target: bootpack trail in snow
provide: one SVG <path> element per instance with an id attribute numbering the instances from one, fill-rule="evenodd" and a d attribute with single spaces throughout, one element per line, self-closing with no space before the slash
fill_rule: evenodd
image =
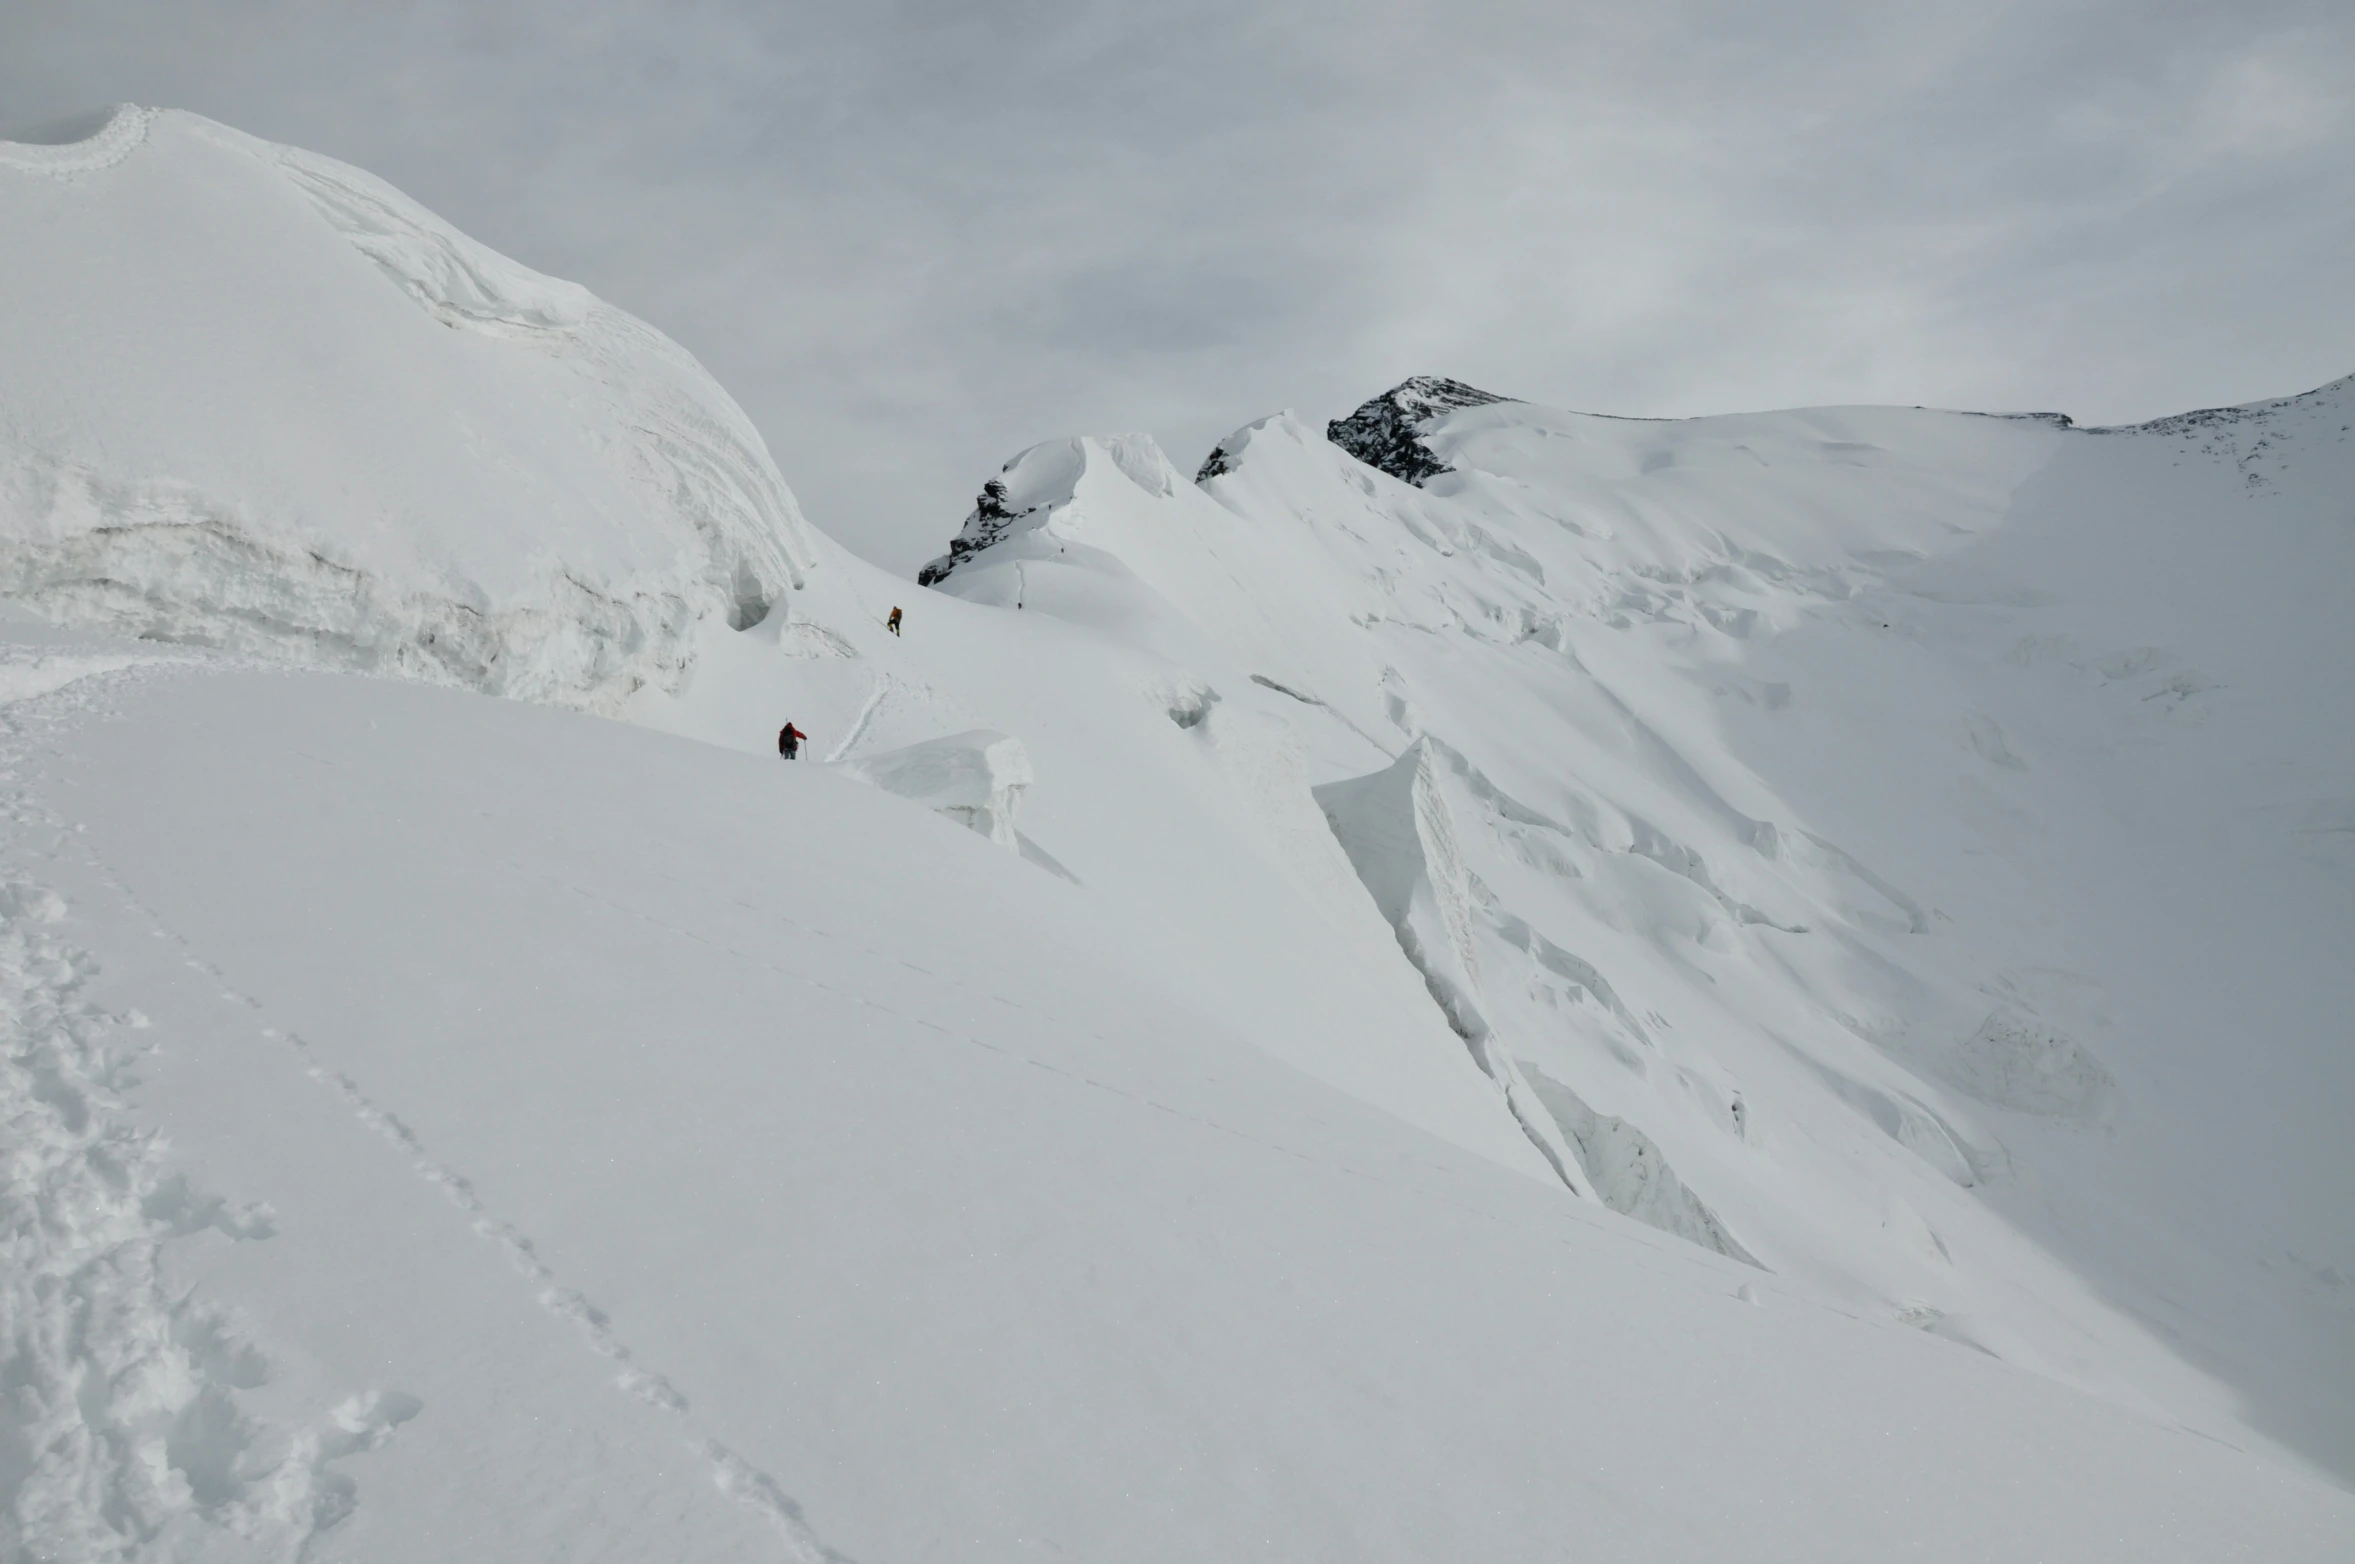
<path id="1" fill-rule="evenodd" d="M 551 1271 L 534 1240 L 486 1206 L 473 1182 L 432 1155 L 411 1127 L 372 1098 L 349 1073 L 326 1065 L 306 1037 L 267 1022 L 269 1006 L 204 957 L 184 933 L 163 921 L 95 850 L 19 787 L 4 795 L 12 821 L 55 831 L 53 852 L 75 855 L 120 906 L 210 983 L 221 1001 L 251 1015 L 258 1035 L 281 1047 L 299 1070 L 467 1219 L 468 1228 L 530 1285 L 538 1305 L 616 1369 L 615 1388 L 675 1422 L 684 1444 L 710 1469 L 712 1485 L 769 1521 L 792 1559 L 851 1564 L 848 1556 L 824 1544 L 778 1481 L 701 1427 L 686 1396 L 619 1337 L 608 1315 Z M 268 1536 L 291 1502 L 311 1523 L 284 1544 L 300 1557 L 350 1512 L 360 1493 L 353 1476 L 324 1464 L 375 1448 L 424 1408 L 398 1390 L 355 1395 L 328 1415 L 325 1434 L 292 1439 L 296 1458 L 313 1451 L 309 1467 L 268 1469 L 270 1508 L 230 1505 L 202 1484 L 206 1459 L 181 1438 L 163 1458 L 168 1471 L 186 1471 L 195 1506 L 170 1522 L 193 1535 L 195 1524 L 243 1536 Z M 156 1246 L 183 1232 L 213 1227 L 243 1240 L 273 1236 L 267 1206 L 228 1209 L 164 1172 L 168 1149 L 156 1133 L 130 1127 L 121 1059 L 83 1047 L 107 1082 L 59 1073 L 38 1054 L 31 1089 L 12 1074 L 9 1093 L 66 1101 L 77 1087 L 116 1112 L 90 1131 L 90 1145 L 135 1144 L 140 1159 L 132 1192 L 146 1190 L 140 1248 L 108 1258 L 109 1270 L 152 1274 Z M 18 775 L 28 737 L 110 717 L 117 693 L 158 679 L 201 677 L 214 668 L 269 672 L 272 665 L 214 656 L 147 657 L 99 654 L 0 665 L 8 689 L 27 692 L 0 709 L 7 744 L 0 752 L 0 780 Z M 714 947 L 733 957 L 948 1040 L 1268 1150 L 1376 1184 L 1390 1183 L 1382 1173 L 1337 1162 L 1041 1057 L 947 1026 L 859 989 L 772 962 L 754 950 Z M 1021 1020 L 1109 1043 L 1104 1035 L 984 988 L 949 984 L 930 968 L 831 931 L 741 903 L 773 921 L 895 967 L 911 981 L 941 987 L 944 996 L 987 999 Z M 13 878 L 0 893 L 0 968 L 44 967 L 71 971 L 75 988 L 90 973 L 86 956 L 44 945 L 45 961 L 16 961 L 24 920 L 56 923 L 66 910 L 54 896 Z M 244 1365 L 265 1361 L 226 1316 L 188 1296 L 169 1307 L 171 1335 L 226 1340 Z M 262 1382 L 267 1371 L 251 1366 L 198 1393 L 201 1413 L 238 1430 L 245 1445 L 268 1443 L 234 1405 L 234 1392 Z M 549 882 L 667 935 L 710 945 L 708 937 L 566 880 Z M 108 1371 L 102 1343 L 85 1341 L 81 1358 L 46 1365 L 53 1382 Z M 180 1533 L 148 1521 L 117 1546 L 180 1546 Z M 57 1518 L 36 1513 L 26 1537 L 65 1535 Z M 54 1007 L 17 994 L 7 1010 L 37 1018 Z M 91 1444 L 138 1447 L 118 1431 L 93 1429 Z M 115 1472 L 103 1484 L 137 1491 L 129 1472 Z M 1493 1222 L 1495 1214 L 1466 1204 L 1464 1217 Z M 81 1166 L 109 1167 L 109 1157 L 87 1153 Z M 53 1324 L 39 1333 L 53 1340 L 73 1334 Z M 75 1535 L 90 1547 L 95 1529 Z"/>
<path id="2" fill-rule="evenodd" d="M 169 1143 L 131 1110 L 143 1061 L 156 1047 L 141 1013 L 109 1014 L 85 996 L 99 964 L 63 939 L 72 909 L 41 881 L 44 863 L 83 848 L 80 837 L 20 784 L 30 751 L 59 727 L 105 710 L 109 691 L 186 664 L 182 656 L 15 654 L 0 663 L 0 804 L 12 828 L 0 849 L 0 1112 L 8 1153 L 0 1162 L 0 1242 L 8 1258 L 0 1284 L 0 1381 L 9 1385 L 11 1458 L 0 1464 L 0 1554 L 31 1559 L 200 1557 L 233 1539 L 240 1556 L 294 1563 L 357 1504 L 358 1484 L 345 1462 L 382 1444 L 422 1409 L 417 1399 L 392 1388 L 357 1392 L 299 1425 L 275 1424 L 242 1408 L 239 1395 L 270 1377 L 270 1343 L 256 1339 L 235 1310 L 170 1285 L 165 1251 L 195 1233 L 215 1232 L 234 1242 L 268 1242 L 276 1228 L 267 1204 L 232 1205 L 169 1171 Z"/>
<path id="3" fill-rule="evenodd" d="M 186 1296 L 169 1301 L 156 1278 L 158 1249 L 176 1233 L 212 1226 L 241 1239 L 273 1236 L 267 1207 L 231 1212 L 166 1176 L 167 1144 L 128 1119 L 131 1055 L 96 1041 L 104 1027 L 123 1024 L 73 997 L 92 972 L 90 959 L 36 932 L 65 918 L 65 904 L 29 880 L 0 883 L 0 970 L 12 1032 L 0 1094 L 11 1137 L 53 1147 L 32 1169 L 14 1160 L 0 1210 L 18 1244 L 16 1274 L 38 1300 L 14 1299 L 9 1360 L 0 1371 L 46 1411 L 29 1442 L 40 1455 L 18 1494 L 0 1493 L 31 1557 L 108 1557 L 191 1545 L 202 1529 L 251 1539 L 276 1558 L 298 1559 L 357 1502 L 355 1479 L 325 1464 L 376 1446 L 423 1408 L 415 1398 L 387 1390 L 361 1394 L 330 1413 L 325 1433 L 298 1435 L 258 1482 L 245 1452 L 264 1441 L 235 1402 L 235 1391 L 263 1382 L 265 1358 L 219 1310 Z M 216 985 L 221 1000 L 255 1014 L 259 1035 L 284 1047 L 298 1068 L 440 1193 L 533 1289 L 538 1305 L 616 1368 L 616 1388 L 672 1420 L 717 1489 L 761 1515 L 800 1564 L 852 1564 L 819 1540 L 780 1483 L 700 1426 L 686 1398 L 617 1335 L 608 1316 L 548 1268 L 531 1238 L 487 1209 L 470 1180 L 434 1158 L 406 1124 L 376 1103 L 348 1073 L 328 1067 L 300 1034 L 263 1023 L 268 1006 L 203 957 L 184 933 L 165 924 L 85 841 L 19 788 L 1 796 L 14 824 L 45 826 L 126 909 Z M 188 673 L 220 660 L 61 657 L 0 666 L 0 688 L 40 691 L 0 704 L 0 782 L 18 775 L 29 733 L 104 717 L 122 680 Z M 92 1424 L 85 1400 L 65 1390 L 79 1379 L 122 1380 L 128 1352 L 165 1350 L 187 1338 L 209 1346 L 210 1358 L 189 1358 L 179 1374 L 201 1388 L 176 1405 L 162 1452 L 137 1425 Z M 56 1250 L 47 1212 L 84 1210 L 70 1249 Z M 186 1431 L 193 1425 L 237 1442 L 217 1450 L 196 1449 Z M 109 1319 L 105 1335 L 60 1314 Z M 54 1471 L 76 1449 L 84 1471 Z M 53 1502 L 38 1497 L 48 1485 L 66 1490 Z"/>

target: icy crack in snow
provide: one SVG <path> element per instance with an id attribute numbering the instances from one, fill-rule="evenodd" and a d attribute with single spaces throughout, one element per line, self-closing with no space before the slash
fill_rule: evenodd
<path id="1" fill-rule="evenodd" d="M 1424 737 L 1385 770 L 1313 790 L 1332 831 L 1451 1031 L 1464 1043 L 1475 1066 L 1493 1084 L 1511 1120 L 1564 1187 L 1579 1197 L 1590 1193 L 1572 1171 L 1573 1152 L 1548 1130 L 1555 1121 L 1525 1100 L 1529 1090 L 1512 1056 L 1503 1049 L 1479 1003 L 1479 970 L 1468 914 L 1477 894 L 1457 844 L 1450 816 L 1433 778 L 1437 742 Z"/>
<path id="2" fill-rule="evenodd" d="M 845 760 L 865 736 L 878 714 L 890 698 L 895 682 L 889 673 L 877 670 L 872 688 L 842 739 L 825 757 L 826 763 L 833 764 Z"/>
<path id="3" fill-rule="evenodd" d="M 686 680 L 701 620 L 747 629 L 778 613 L 818 560 L 806 523 L 750 421 L 680 346 L 571 283 L 544 276 L 475 242 L 372 175 L 322 157 L 256 140 L 188 115 L 160 121 L 177 149 L 192 137 L 230 178 L 240 160 L 257 161 L 406 297 L 445 326 L 506 345 L 463 355 L 482 386 L 453 390 L 446 429 L 461 444 L 455 466 L 493 507 L 441 542 L 409 550 L 449 522 L 457 491 L 424 476 L 434 458 L 415 452 L 396 469 L 370 465 L 376 418 L 400 424 L 401 391 L 369 389 L 343 411 L 361 424 L 320 424 L 297 443 L 351 448 L 354 464 L 325 490 L 268 451 L 205 434 L 197 447 L 142 449 L 138 438 L 91 469 L 88 452 L 37 420 L 12 419 L 0 446 L 0 511 L 13 545 L 0 553 L 0 591 L 64 622 L 270 654 L 296 663 L 395 673 L 519 698 L 607 711 L 647 685 L 674 692 Z M 138 143 L 153 115 L 125 108 L 91 139 L 66 147 L 0 145 L 0 166 L 77 173 Z M 283 353 L 340 355 L 347 347 L 295 343 L 255 323 L 250 372 Z M 530 519 L 523 548 L 486 523 L 519 504 Z M 559 399 L 563 414 L 544 418 L 527 405 L 542 393 Z M 426 361 L 453 364 L 448 349 L 426 344 Z"/>
<path id="4" fill-rule="evenodd" d="M 241 513 L 184 484 L 117 485 L 83 469 L 27 457 L 0 471 L 0 484 L 44 529 L 0 564 L 0 591 L 59 622 L 98 627 L 131 636 L 265 655 L 314 666 L 397 675 L 518 698 L 595 706 L 647 683 L 674 685 L 687 670 L 695 609 L 688 597 L 669 591 L 608 594 L 559 569 L 545 577 L 534 600 L 499 610 L 432 591 L 409 590 L 307 548 L 264 537 Z"/>
<path id="5" fill-rule="evenodd" d="M 1598 1113 L 1568 1086 L 1523 1060 L 1524 1078 L 1571 1143 L 1600 1200 L 1611 1209 L 1745 1264 L 1765 1268 L 1728 1230 L 1712 1210 L 1680 1180 L 1657 1145 L 1637 1127 L 1620 1118 Z"/>
<path id="6" fill-rule="evenodd" d="M 1658 1144 L 1637 1125 L 1593 1110 L 1581 1096 L 1516 1053 L 1512 1038 L 1493 1021 L 1479 945 L 1495 937 L 1600 1006 L 1631 1042 L 1605 1028 L 1594 1038 L 1628 1068 L 1642 1074 L 1655 1042 L 1596 968 L 1555 944 L 1504 907 L 1466 862 L 1439 777 L 1451 771 L 1496 822 L 1568 832 L 1512 799 L 1444 742 L 1426 735 L 1387 770 L 1314 790 L 1352 865 L 1446 1020 L 1498 1091 L 1515 1123 L 1571 1192 L 1740 1263 L 1765 1268 L 1699 1195 L 1682 1182 Z M 1738 1134 L 1743 1110 L 1731 1111 Z"/>

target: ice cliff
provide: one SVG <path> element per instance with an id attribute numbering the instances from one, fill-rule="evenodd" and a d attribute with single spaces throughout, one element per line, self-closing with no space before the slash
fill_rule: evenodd
<path id="1" fill-rule="evenodd" d="M 2240 1072 L 2333 1079 L 2331 963 L 2271 954 L 2349 917 L 2263 864 L 2319 859 L 2347 767 L 2355 718 L 2314 647 L 2346 641 L 2345 619 L 2317 601 L 2284 618 L 2269 605 L 2281 560 L 2347 554 L 2351 386 L 2125 429 L 2075 429 L 2063 418 L 1849 407 L 1670 422 L 1568 414 L 1417 376 L 1319 430 L 1283 413 L 1230 434 L 1182 489 L 1101 441 L 1044 446 L 1009 465 L 930 579 L 965 600 L 1058 615 L 1201 672 L 1229 705 L 1242 693 L 1297 730 L 1332 835 L 1498 1107 L 1573 1191 L 1694 1243 L 1826 1287 L 1890 1317 L 2119 1397 L 2199 1397 L 2163 1342 L 2178 1332 L 2235 1361 L 2289 1421 L 2323 1417 L 2294 1363 L 2327 1353 L 2328 1310 L 2273 1280 L 2328 1227 L 2334 1131 L 2242 1092 Z M 2176 1223 L 2216 1207 L 2177 1149 L 2208 1134 L 2287 1167 L 2298 1196 L 2215 1221 L 2194 1251 L 2150 1235 L 2121 1245 L 2106 1211 L 2156 1200 Z M 2191 975 L 2221 951 L 2271 1013 L 2301 1018 L 2242 1051 L 2215 1047 L 2214 990 Z M 2224 729 L 2282 780 L 2250 791 L 2210 749 Z M 2234 1320 L 2262 1318 L 2307 1344 L 2256 1349 Z M 2104 887 L 2149 882 L 2126 909 Z"/>
<path id="2" fill-rule="evenodd" d="M 751 625 L 780 608 L 816 559 L 803 519 L 756 433 L 726 393 L 675 343 L 574 285 L 542 276 L 469 239 L 372 175 L 183 113 L 122 107 L 79 144 L 0 148 L 0 228 L 42 241 L 0 246 L 0 589 L 57 619 L 361 670 L 389 671 L 534 699 L 608 708 L 638 687 L 680 681 L 699 621 Z"/>

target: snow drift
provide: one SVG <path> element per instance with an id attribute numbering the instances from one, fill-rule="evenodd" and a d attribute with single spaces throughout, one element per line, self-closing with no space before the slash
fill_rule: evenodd
<path id="1" fill-rule="evenodd" d="M 1002 846 L 1013 847 L 1018 843 L 1013 821 L 1020 794 L 1033 780 L 1027 754 L 1019 740 L 988 730 L 972 730 L 841 763 L 848 773 L 883 790 L 948 816 Z"/>

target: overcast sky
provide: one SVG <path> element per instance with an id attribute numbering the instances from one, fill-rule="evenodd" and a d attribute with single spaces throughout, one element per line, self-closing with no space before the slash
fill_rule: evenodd
<path id="1" fill-rule="evenodd" d="M 1028 443 L 1080 430 L 1149 430 L 1189 470 L 1221 433 L 1281 406 L 1330 417 L 1413 372 L 1441 373 L 1551 406 L 1655 416 L 1859 400 L 2063 412 L 2110 422 L 2300 390 L 2355 369 L 2355 6 L 2344 0 L 2178 4 L 1664 4 L 1664 0 L 1105 4 L 1082 0 L 800 4 L 785 0 L 368 0 L 0 0 L 0 135 L 117 99 L 184 108 L 368 167 L 509 255 L 583 283 L 685 342 L 749 410 L 815 521 L 874 559 L 907 570 L 946 543 L 981 480 Z"/>

